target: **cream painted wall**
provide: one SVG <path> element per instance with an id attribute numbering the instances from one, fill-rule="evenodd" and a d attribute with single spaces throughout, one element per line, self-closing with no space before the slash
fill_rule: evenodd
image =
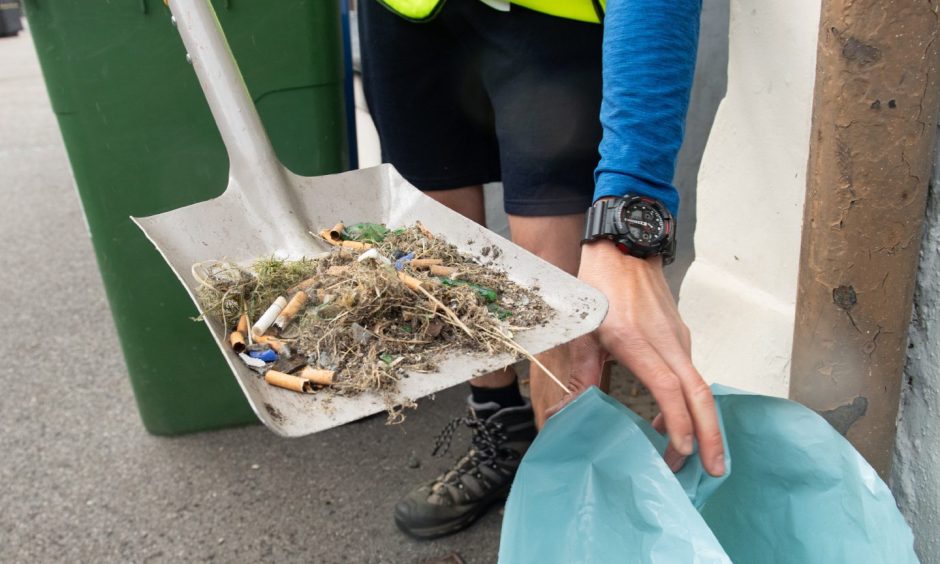
<path id="1" fill-rule="evenodd" d="M 697 195 L 697 223 L 694 242 L 696 257 L 686 276 L 680 292 L 680 310 L 693 335 L 693 356 L 697 367 L 707 380 L 772 395 L 787 396 L 805 183 L 808 153 L 820 4 L 819 0 L 731 0 L 727 95 L 718 110 L 699 173 Z"/>

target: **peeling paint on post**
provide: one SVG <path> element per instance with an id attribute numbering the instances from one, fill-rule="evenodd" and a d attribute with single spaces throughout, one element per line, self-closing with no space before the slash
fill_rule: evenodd
<path id="1" fill-rule="evenodd" d="M 825 419 L 841 434 L 845 436 L 854 423 L 866 414 L 868 407 L 868 399 L 860 396 L 854 399 L 851 403 L 843 405 L 831 410 L 818 412 Z"/>
<path id="2" fill-rule="evenodd" d="M 809 157 L 790 389 L 792 398 L 834 418 L 850 440 L 883 477 L 887 475 L 891 458 L 914 283 L 940 96 L 938 69 L 940 20 L 935 4 L 924 2 L 869 0 L 822 0 L 811 144 Z"/>

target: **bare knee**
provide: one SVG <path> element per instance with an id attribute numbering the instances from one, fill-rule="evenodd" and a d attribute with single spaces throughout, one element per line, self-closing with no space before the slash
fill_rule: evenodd
<path id="1" fill-rule="evenodd" d="M 484 194 L 482 184 L 452 189 L 427 191 L 425 194 L 442 204 L 481 225 L 485 225 L 485 215 Z"/>
<path id="2" fill-rule="evenodd" d="M 580 256 L 580 241 L 583 234 L 584 217 L 582 213 L 573 215 L 527 217 L 510 215 L 509 222 L 513 241 L 534 254 L 573 275 L 577 273 Z"/>

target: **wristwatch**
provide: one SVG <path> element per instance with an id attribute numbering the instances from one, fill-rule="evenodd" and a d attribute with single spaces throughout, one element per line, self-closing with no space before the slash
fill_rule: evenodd
<path id="1" fill-rule="evenodd" d="M 621 198 L 600 200 L 588 209 L 584 237 L 581 244 L 602 239 L 611 239 L 622 253 L 641 258 L 657 255 L 661 255 L 665 266 L 674 260 L 676 244 L 675 237 L 675 220 L 663 204 L 654 199 L 643 196 L 628 195 Z"/>

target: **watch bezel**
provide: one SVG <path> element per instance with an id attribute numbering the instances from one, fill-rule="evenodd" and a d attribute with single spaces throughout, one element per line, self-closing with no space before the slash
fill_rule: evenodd
<path id="1" fill-rule="evenodd" d="M 629 238 L 636 246 L 648 249 L 658 250 L 668 239 L 671 233 L 670 215 L 667 209 L 658 201 L 645 197 L 634 197 L 618 202 L 613 219 L 614 228 L 621 237 Z M 625 216 L 636 205 L 643 205 L 649 208 L 659 216 L 660 230 L 655 241 L 647 243 L 639 239 L 633 234 Z"/>

